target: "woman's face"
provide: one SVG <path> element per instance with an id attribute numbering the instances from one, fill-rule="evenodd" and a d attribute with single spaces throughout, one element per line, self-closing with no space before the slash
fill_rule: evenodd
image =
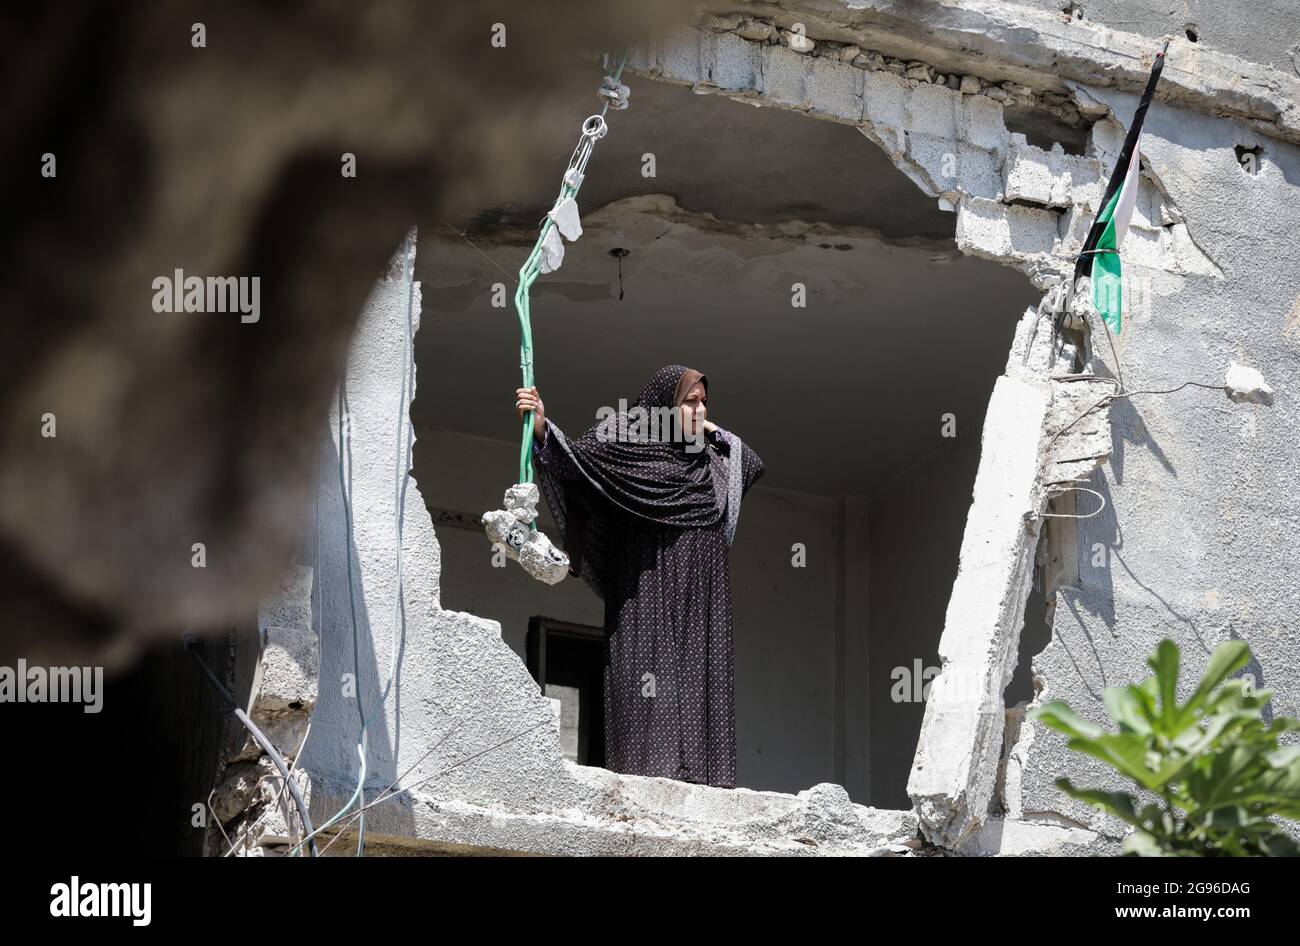
<path id="1" fill-rule="evenodd" d="M 680 406 L 683 434 L 687 437 L 698 437 L 703 430 L 703 424 L 707 417 L 707 394 L 702 383 L 696 382 L 688 391 Z"/>

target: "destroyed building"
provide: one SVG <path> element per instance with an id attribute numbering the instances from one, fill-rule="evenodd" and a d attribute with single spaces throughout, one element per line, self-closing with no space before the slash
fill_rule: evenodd
<path id="1" fill-rule="evenodd" d="M 633 38 L 625 72 L 630 107 L 610 114 L 579 198 L 583 235 L 532 289 L 536 369 L 548 416 L 575 430 L 648 368 L 685 359 L 711 374 L 717 417 L 762 452 L 769 472 L 747 501 L 733 553 L 739 788 L 727 789 L 610 772 L 599 764 L 598 674 L 591 671 L 602 603 L 573 577 L 553 588 L 496 565 L 479 519 L 514 481 L 518 426 L 504 399 L 518 384 L 517 325 L 508 301 L 610 56 L 583 49 L 563 53 L 587 63 L 585 100 L 557 91 L 573 120 L 536 127 L 554 161 L 529 166 L 507 200 L 420 217 L 373 286 L 350 342 L 346 374 L 327 427 L 316 432 L 315 480 L 289 568 L 259 610 L 256 632 L 231 637 L 230 683 L 288 760 L 317 827 L 346 806 L 363 783 L 367 851 L 381 853 L 912 855 L 1113 854 L 1126 826 L 1059 792 L 1054 779 L 1119 789 L 1109 768 L 1067 749 L 1063 737 L 1025 719 L 1026 708 L 1054 698 L 1103 723 L 1102 689 L 1146 677 L 1145 658 L 1165 636 L 1180 644 L 1189 685 L 1217 642 L 1247 640 L 1278 715 L 1298 715 L 1297 378 L 1300 366 L 1300 59 L 1282 2 L 1183 20 L 1149 5 L 1097 4 L 793 0 L 779 3 L 719 3 L 663 36 Z M 1139 194 L 1124 249 L 1125 327 L 1109 338 L 1084 293 L 1064 291 L 1155 58 L 1167 39 L 1167 66 L 1143 126 Z M 282 855 L 295 834 L 267 755 L 227 734 L 208 851 Z M 1255 370 L 1265 383 L 1243 395 L 1230 370 Z M 353 818 L 333 851 L 357 842 Z"/>

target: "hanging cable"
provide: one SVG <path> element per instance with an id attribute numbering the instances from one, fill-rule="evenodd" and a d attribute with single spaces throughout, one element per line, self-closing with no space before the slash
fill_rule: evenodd
<path id="1" fill-rule="evenodd" d="M 397 417 L 397 443 L 394 473 L 394 534 L 396 549 L 396 568 L 389 672 L 380 696 L 377 712 L 382 712 L 396 675 L 404 623 L 403 523 L 406 491 L 409 480 L 409 459 L 412 442 L 407 400 L 414 387 L 414 363 L 411 357 L 413 337 L 415 231 L 411 233 L 403 259 L 403 286 L 406 298 Z M 359 801 L 363 802 L 354 819 L 358 824 L 357 856 L 364 856 L 365 818 L 364 789 L 367 772 L 368 726 L 360 685 L 359 637 L 354 583 L 351 566 L 353 533 L 350 407 L 347 396 L 346 368 L 339 387 L 337 405 L 339 421 L 338 456 L 339 479 L 345 518 L 345 537 L 344 554 L 348 586 L 354 657 L 354 681 L 361 730 L 358 744 L 359 772 L 357 787 L 345 805 L 314 832 L 311 837 L 337 824 Z M 290 851 L 295 854 L 301 847 L 301 842 Z"/>
<path id="2" fill-rule="evenodd" d="M 182 640 L 182 646 L 195 660 L 206 677 L 222 697 L 262 750 L 272 761 L 280 773 L 297 806 L 306 841 L 310 843 L 311 857 L 317 857 L 317 849 L 313 837 L 314 833 L 308 809 L 299 787 L 293 779 L 283 758 L 270 741 L 251 719 L 192 646 L 193 636 L 186 634 Z"/>
<path id="3" fill-rule="evenodd" d="M 586 119 L 582 124 L 580 137 L 564 174 L 556 206 L 570 198 L 575 198 L 582 184 L 586 168 L 596 142 L 605 136 L 608 130 L 604 117 L 611 105 L 618 109 L 626 108 L 626 87 L 619 84 L 631 48 L 625 49 L 615 72 L 603 80 L 598 94 L 606 100 L 601 112 Z M 530 288 L 541 273 L 543 264 L 543 246 L 556 222 L 552 213 L 542 222 L 541 231 L 533 249 L 519 271 L 519 281 L 514 300 L 521 331 L 520 362 L 523 388 L 528 389 L 534 385 L 534 370 L 529 298 Z M 534 478 L 531 451 L 533 411 L 529 409 L 523 419 L 518 483 L 532 483 Z M 531 525 L 536 530 L 536 519 Z"/>

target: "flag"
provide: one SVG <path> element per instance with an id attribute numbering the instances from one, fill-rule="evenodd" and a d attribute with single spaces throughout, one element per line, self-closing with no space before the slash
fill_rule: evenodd
<path id="1" fill-rule="evenodd" d="M 1139 184 L 1140 159 L 1139 138 L 1143 122 L 1164 63 L 1165 50 L 1156 56 L 1147 85 L 1139 103 L 1102 201 L 1101 210 L 1091 227 L 1076 263 L 1074 280 L 1086 275 L 1091 277 L 1094 307 L 1113 334 L 1120 335 L 1122 323 L 1120 250 L 1130 222 Z"/>

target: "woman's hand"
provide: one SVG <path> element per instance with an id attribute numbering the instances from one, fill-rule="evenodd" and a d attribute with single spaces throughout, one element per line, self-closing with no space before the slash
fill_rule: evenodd
<path id="1" fill-rule="evenodd" d="M 517 419 L 522 420 L 528 410 L 533 410 L 533 431 L 534 437 L 539 443 L 544 439 L 545 429 L 544 405 L 536 387 L 526 388 L 516 388 L 516 398 Z"/>
<path id="2" fill-rule="evenodd" d="M 712 433 L 719 429 L 717 425 L 706 419 L 703 423 L 703 428 L 706 433 Z"/>

